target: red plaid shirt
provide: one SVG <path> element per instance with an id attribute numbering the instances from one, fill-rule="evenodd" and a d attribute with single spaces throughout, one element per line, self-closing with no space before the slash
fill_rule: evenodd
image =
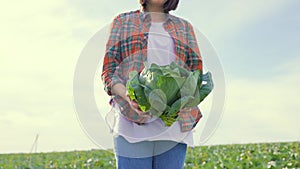
<path id="1" fill-rule="evenodd" d="M 129 72 L 134 70 L 141 72 L 144 67 L 144 63 L 147 58 L 147 46 L 149 29 L 151 24 L 151 19 L 149 14 L 138 10 L 120 14 L 115 17 L 111 26 L 109 38 L 106 45 L 106 51 L 103 64 L 102 78 L 105 87 L 105 91 L 111 96 L 114 103 L 118 104 L 121 109 L 121 113 L 129 120 L 141 125 L 145 123 L 147 119 L 138 115 L 135 111 L 131 109 L 128 103 L 124 99 L 119 96 L 112 96 L 111 91 L 112 86 L 118 83 L 123 83 L 125 86 L 128 79 Z M 195 36 L 193 28 L 191 24 L 185 20 L 169 14 L 164 25 L 165 30 L 169 33 L 173 40 L 174 44 L 174 52 L 176 56 L 176 62 L 192 71 L 198 69 L 202 71 L 202 60 Z M 198 107 L 195 107 L 190 110 L 181 110 L 178 114 L 178 120 L 180 123 L 182 132 L 192 130 L 196 125 L 202 116 L 202 115 Z"/>

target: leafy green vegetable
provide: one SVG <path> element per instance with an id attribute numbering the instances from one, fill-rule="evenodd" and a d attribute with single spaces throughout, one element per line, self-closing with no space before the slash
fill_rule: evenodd
<path id="1" fill-rule="evenodd" d="M 126 85 L 130 98 L 138 102 L 140 109 L 144 112 L 149 112 L 153 115 L 158 116 L 162 119 L 166 126 L 172 125 L 177 119 L 177 113 L 182 109 L 189 107 L 193 107 L 198 106 L 205 97 L 210 93 L 213 88 L 212 77 L 210 72 L 206 73 L 202 78 L 202 73 L 200 70 L 190 71 L 172 62 L 170 65 L 163 66 L 159 66 L 156 64 L 151 64 L 151 66 L 146 66 L 139 75 L 136 71 L 130 73 L 129 79 Z M 207 83 L 202 84 L 202 79 Z"/>
<path id="2" fill-rule="evenodd" d="M 189 75 L 186 79 L 180 90 L 181 97 L 188 96 L 193 96 L 197 87 L 198 87 L 197 85 L 200 73 L 200 72 L 201 71 L 197 70 L 193 72 L 189 74 Z"/>
<path id="3" fill-rule="evenodd" d="M 150 104 L 153 109 L 157 110 L 158 114 L 155 115 L 158 115 L 161 111 L 161 113 L 164 112 L 167 107 L 167 99 L 165 94 L 162 90 L 156 89 L 155 89 L 151 91 L 149 95 L 149 100 Z"/>
<path id="4" fill-rule="evenodd" d="M 144 87 L 140 84 L 139 80 L 139 76 L 137 72 L 135 71 L 131 71 L 129 77 L 131 80 L 126 85 L 126 86 L 128 90 L 128 94 L 131 100 L 137 101 L 141 110 L 145 112 L 146 111 L 150 108 L 150 104 L 145 95 L 144 91 Z"/>
<path id="5" fill-rule="evenodd" d="M 134 94 L 135 89 L 134 91 L 134 86 L 140 84 L 139 80 L 138 79 L 139 76 L 137 71 L 132 71 L 131 73 L 130 71 L 129 77 L 131 80 L 127 82 L 126 87 L 128 91 L 128 94 L 131 100 L 136 101 L 135 92 Z"/>
<path id="6" fill-rule="evenodd" d="M 169 116 L 173 116 L 176 115 L 179 110 L 185 107 L 185 105 L 193 100 L 195 98 L 192 96 L 185 96 L 181 98 L 174 102 L 171 107 L 167 112 L 168 117 Z"/>

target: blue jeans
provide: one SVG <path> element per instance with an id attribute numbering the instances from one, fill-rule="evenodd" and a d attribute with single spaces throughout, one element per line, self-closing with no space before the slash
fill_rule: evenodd
<path id="1" fill-rule="evenodd" d="M 116 155 L 117 167 L 119 169 L 183 169 L 186 153 L 187 145 L 183 143 L 179 143 L 171 141 L 146 141 L 135 143 L 129 143 L 123 136 L 118 136 L 114 138 L 115 157 Z"/>

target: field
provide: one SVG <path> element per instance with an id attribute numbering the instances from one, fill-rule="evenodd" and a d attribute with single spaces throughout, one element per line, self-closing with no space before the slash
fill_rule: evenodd
<path id="1" fill-rule="evenodd" d="M 199 169 L 203 168 L 214 169 L 225 168 L 232 169 L 259 168 L 257 169 L 266 168 L 277 168 L 281 169 L 294 168 L 300 168 L 299 148 L 300 142 L 286 142 L 284 143 L 270 143 L 248 144 L 217 145 L 213 146 L 204 146 L 196 147 L 193 149 L 189 148 L 187 154 L 185 166 L 186 169 Z M 114 154 L 108 151 L 98 150 L 93 150 L 89 151 L 58 152 L 44 153 L 22 154 L 0 154 L 0 169 L 16 169 L 55 168 L 67 168 L 71 169 L 76 168 L 83 168 L 90 169 L 94 168 L 101 169 L 115 169 L 115 163 Z"/>

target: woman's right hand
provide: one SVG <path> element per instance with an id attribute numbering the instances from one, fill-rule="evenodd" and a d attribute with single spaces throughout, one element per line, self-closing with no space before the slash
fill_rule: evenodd
<path id="1" fill-rule="evenodd" d="M 115 84 L 112 88 L 112 93 L 116 95 L 118 95 L 128 102 L 128 103 L 130 106 L 130 108 L 134 110 L 139 116 L 147 118 L 151 118 L 152 116 L 152 115 L 146 112 L 142 112 L 139 107 L 137 102 L 134 101 L 130 99 L 130 98 L 127 91 L 125 86 L 121 83 L 117 83 L 119 84 Z"/>
<path id="2" fill-rule="evenodd" d="M 129 104 L 130 106 L 139 116 L 147 118 L 152 118 L 152 115 L 147 112 L 145 112 L 141 111 L 139 107 L 137 102 L 130 99 L 129 94 L 128 96 L 127 92 L 125 98 L 123 97 Z"/>

